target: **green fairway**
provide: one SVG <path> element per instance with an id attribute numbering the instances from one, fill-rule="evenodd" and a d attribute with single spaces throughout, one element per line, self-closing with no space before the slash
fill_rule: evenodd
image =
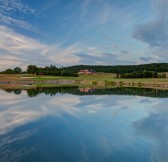
<path id="1" fill-rule="evenodd" d="M 79 77 L 75 77 L 55 76 L 39 76 L 27 74 L 1 74 L 0 77 L 0 81 L 1 83 L 5 82 L 7 83 L 9 82 L 13 84 L 15 83 L 17 84 L 21 83 L 34 82 L 31 84 L 41 86 L 50 86 L 59 84 L 62 85 L 70 84 L 71 85 L 76 85 L 83 86 L 81 85 L 90 86 L 114 86 L 139 87 L 143 87 L 156 88 L 156 87 L 160 88 L 164 88 L 168 89 L 168 78 L 130 78 L 132 79 L 126 78 L 115 78 L 116 76 L 115 74 L 107 73 L 97 73 L 99 74 L 91 75 L 79 75 Z M 10 86 L 10 85 L 11 84 L 7 85 Z"/>

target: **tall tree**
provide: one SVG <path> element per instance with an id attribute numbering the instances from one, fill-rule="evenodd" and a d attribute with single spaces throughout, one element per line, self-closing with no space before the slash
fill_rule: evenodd
<path id="1" fill-rule="evenodd" d="M 27 73 L 32 74 L 36 74 L 38 71 L 38 67 L 35 65 L 28 65 L 27 68 Z"/>
<path id="2" fill-rule="evenodd" d="M 13 71 L 14 71 L 15 74 L 21 74 L 22 73 L 22 69 L 19 67 L 15 67 Z"/>

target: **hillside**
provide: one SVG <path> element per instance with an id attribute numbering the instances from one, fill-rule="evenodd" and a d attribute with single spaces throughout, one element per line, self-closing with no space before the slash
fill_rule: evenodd
<path id="1" fill-rule="evenodd" d="M 96 71 L 97 72 L 113 73 L 117 73 L 121 74 L 126 73 L 138 72 L 146 70 L 147 71 L 164 72 L 168 72 L 168 63 L 152 63 L 150 64 L 131 65 L 118 65 L 114 66 L 110 65 L 105 66 L 103 65 L 79 65 L 66 67 L 63 69 L 73 72 L 79 72 L 81 70 L 85 69 L 89 69 L 89 70 L 91 69 Z"/>

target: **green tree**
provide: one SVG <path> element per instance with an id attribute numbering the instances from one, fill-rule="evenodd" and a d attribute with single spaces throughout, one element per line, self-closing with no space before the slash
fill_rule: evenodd
<path id="1" fill-rule="evenodd" d="M 15 74 L 21 74 L 22 73 L 22 69 L 19 67 L 15 67 L 13 71 L 14 71 Z"/>
<path id="2" fill-rule="evenodd" d="M 3 72 L 6 74 L 14 74 L 14 71 L 11 69 L 7 69 Z"/>
<path id="3" fill-rule="evenodd" d="M 38 71 L 38 67 L 35 65 L 28 65 L 27 68 L 27 73 L 32 74 L 36 74 Z"/>

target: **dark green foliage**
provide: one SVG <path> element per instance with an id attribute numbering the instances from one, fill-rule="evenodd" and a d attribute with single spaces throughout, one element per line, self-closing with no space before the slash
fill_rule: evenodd
<path id="1" fill-rule="evenodd" d="M 69 70 L 65 69 L 61 67 L 62 68 L 57 68 L 57 67 L 53 65 L 47 66 L 43 68 L 44 67 L 38 67 L 34 65 L 29 65 L 27 68 L 27 73 L 31 74 L 42 75 L 57 76 L 68 76 L 77 77 L 78 75 L 78 74 Z"/>
<path id="2" fill-rule="evenodd" d="M 77 73 L 74 73 L 67 70 L 61 70 L 61 76 L 74 76 L 74 77 L 78 76 Z"/>
<path id="3" fill-rule="evenodd" d="M 158 74 L 157 73 L 152 71 L 148 71 L 144 70 L 143 72 L 136 72 L 121 74 L 121 76 L 119 77 L 124 78 L 157 78 L 158 76 Z"/>
<path id="4" fill-rule="evenodd" d="M 13 71 L 14 71 L 15 74 L 21 74 L 22 73 L 22 69 L 19 67 L 15 67 Z"/>
<path id="5" fill-rule="evenodd" d="M 38 71 L 38 67 L 35 65 L 29 65 L 27 68 L 27 73 L 30 74 L 36 74 Z"/>
<path id="6" fill-rule="evenodd" d="M 7 70 L 0 72 L 3 74 L 21 74 L 22 73 L 22 69 L 20 67 L 16 67 L 13 69 L 5 69 Z"/>
<path id="7" fill-rule="evenodd" d="M 119 77 L 120 74 L 130 73 L 137 72 L 143 72 L 144 70 L 148 71 L 163 72 L 168 72 L 168 63 L 152 63 L 150 64 L 133 65 L 119 65 L 115 66 L 109 65 L 106 66 L 102 65 L 81 65 L 66 67 L 63 69 L 67 69 L 74 72 L 80 72 L 78 71 L 86 69 L 91 70 L 91 69 L 96 71 L 97 72 L 112 73 L 116 73 L 116 77 Z"/>
<path id="8" fill-rule="evenodd" d="M 137 74 L 139 78 L 140 76 L 141 78 L 140 73 L 146 71 L 146 74 L 143 73 L 143 75 L 149 75 L 148 72 L 152 72 L 153 71 L 152 77 L 154 78 L 158 77 L 157 73 L 162 72 L 168 72 L 168 63 L 152 63 L 150 64 L 132 65 L 119 65 L 115 66 L 109 65 L 106 66 L 102 65 L 78 65 L 74 66 L 57 68 L 57 67 L 53 65 L 44 67 L 38 67 L 35 65 L 29 65 L 27 68 L 27 73 L 32 74 L 42 75 L 46 75 L 61 76 L 59 75 L 66 76 L 78 76 L 77 73 L 81 70 L 86 70 L 84 69 L 90 70 L 94 70 L 97 72 L 112 73 L 116 73 L 116 78 L 122 77 L 120 76 L 124 74 L 125 74 L 129 75 L 127 77 L 129 78 L 130 73 L 136 77 L 137 79 Z M 0 73 L 9 74 L 18 74 L 22 73 L 22 70 L 18 67 L 14 68 L 16 69 L 8 69 Z M 164 78 L 166 76 L 163 74 L 160 76 Z"/>
<path id="9" fill-rule="evenodd" d="M 14 74 L 14 71 L 11 69 L 7 69 L 1 73 L 5 74 Z"/>
<path id="10" fill-rule="evenodd" d="M 38 68 L 39 70 L 38 74 L 41 75 L 39 74 L 44 75 L 48 75 L 59 76 L 61 72 L 62 71 L 55 66 L 53 65 L 49 65 L 51 66 L 47 66 L 43 68 L 42 67 Z"/>
<path id="11" fill-rule="evenodd" d="M 25 73 L 23 74 L 27 73 L 30 74 L 43 75 L 58 76 L 69 76 L 76 77 L 78 76 L 77 72 L 72 71 L 68 69 L 62 68 L 64 67 L 58 68 L 57 67 L 53 65 L 44 67 L 39 67 L 35 65 L 28 65 L 27 68 L 27 70 L 23 72 L 22 73 L 22 69 L 20 67 L 16 67 L 13 69 L 7 69 L 4 71 L 0 72 L 2 74 L 18 74 Z"/>
<path id="12" fill-rule="evenodd" d="M 31 89 L 25 90 L 23 91 L 27 91 L 27 95 L 30 97 L 34 97 L 38 95 L 43 93 L 44 94 L 48 95 L 53 96 L 57 94 L 70 94 L 83 96 L 86 95 L 127 95 L 142 96 L 158 98 L 168 98 L 168 90 L 159 90 L 158 88 L 157 92 L 155 89 L 143 88 L 123 88 L 125 87 L 119 88 L 115 88 L 99 89 L 95 89 L 95 91 L 90 91 L 86 93 L 87 92 L 80 92 L 79 87 L 77 86 L 74 86 L 70 87 L 40 87 L 35 89 Z M 14 89 L 7 89 L 6 92 L 10 93 L 15 91 L 16 94 L 16 90 Z M 17 93 L 18 95 L 18 92 Z"/>

